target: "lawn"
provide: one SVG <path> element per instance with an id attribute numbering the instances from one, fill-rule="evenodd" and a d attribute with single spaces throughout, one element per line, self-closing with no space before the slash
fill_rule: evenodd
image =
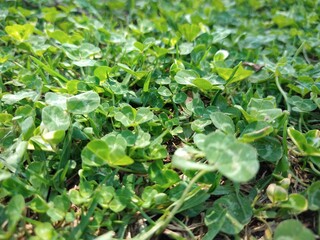
<path id="1" fill-rule="evenodd" d="M 0 0 L 0 239 L 95 239 L 99 240 L 128 239 L 145 240 L 150 239 L 201 240 L 222 239 L 305 240 L 319 239 L 320 231 L 320 0 L 179 0 L 117 0 L 113 1 L 85 0 Z"/>

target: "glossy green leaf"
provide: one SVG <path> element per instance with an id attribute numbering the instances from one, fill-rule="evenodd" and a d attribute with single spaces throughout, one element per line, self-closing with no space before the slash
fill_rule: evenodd
<path id="1" fill-rule="evenodd" d="M 12 105 L 22 100 L 23 99 L 32 99 L 30 100 L 35 101 L 38 95 L 35 91 L 20 91 L 14 94 L 7 94 L 3 95 L 2 99 L 0 100 L 2 101 L 6 104 Z"/>
<path id="2" fill-rule="evenodd" d="M 296 130 L 292 127 L 288 128 L 288 134 L 293 142 L 304 155 L 308 155 L 318 157 L 320 156 L 320 150 L 316 147 L 312 146 L 314 145 L 309 144 L 304 134 Z"/>
<path id="3" fill-rule="evenodd" d="M 130 106 L 126 106 L 122 108 L 120 112 L 119 110 L 115 115 L 115 120 L 119 121 L 120 122 L 125 126 L 129 126 L 133 124 L 136 116 L 136 109 L 135 109 Z"/>
<path id="4" fill-rule="evenodd" d="M 49 92 L 45 94 L 45 102 L 49 105 L 61 107 L 64 110 L 68 109 L 67 108 L 66 104 L 67 98 L 66 96 L 56 93 Z"/>
<path id="5" fill-rule="evenodd" d="M 194 44 L 192 43 L 187 42 L 185 43 L 181 43 L 179 46 L 179 51 L 180 55 L 187 55 L 191 53 L 194 48 Z"/>
<path id="6" fill-rule="evenodd" d="M 203 91 L 208 91 L 212 89 L 213 87 L 211 82 L 203 78 L 194 78 L 196 79 L 192 80 L 192 84 L 196 86 L 199 89 Z"/>
<path id="7" fill-rule="evenodd" d="M 105 141 L 101 140 L 92 140 L 92 141 L 88 143 L 81 153 L 81 157 L 83 162 L 83 164 L 90 166 L 101 166 L 107 164 L 111 166 L 114 166 L 129 165 L 135 162 L 120 149 L 115 148 L 117 149 L 112 150 Z"/>
<path id="8" fill-rule="evenodd" d="M 275 98 L 272 96 L 262 99 L 255 98 L 251 98 L 249 103 L 247 107 L 247 111 L 244 111 L 243 108 L 237 105 L 234 107 L 237 107 L 242 113 L 246 119 L 246 120 L 250 122 L 257 121 L 265 121 L 270 123 L 277 118 L 283 115 L 283 111 L 279 108 L 277 108 Z"/>
<path id="9" fill-rule="evenodd" d="M 193 80 L 200 77 L 195 71 L 189 70 L 181 70 L 179 71 L 178 71 L 174 78 L 175 79 L 177 83 L 184 85 L 192 85 Z"/>
<path id="10" fill-rule="evenodd" d="M 172 94 L 170 90 L 166 87 L 165 86 L 161 86 L 158 88 L 158 92 L 161 96 L 165 97 L 169 97 L 173 95 Z"/>
<path id="11" fill-rule="evenodd" d="M 34 26 L 30 24 L 18 25 L 20 24 L 13 24 L 15 25 L 7 26 L 6 25 L 5 30 L 9 36 L 16 40 L 20 42 L 27 40 L 33 32 L 34 30 Z"/>
<path id="12" fill-rule="evenodd" d="M 2 156 L 8 168 L 13 171 L 13 170 L 17 168 L 19 164 L 23 160 L 27 149 L 27 145 L 28 145 L 27 141 L 22 141 L 20 140 L 14 143 L 0 155 L 1 156 Z"/>
<path id="13" fill-rule="evenodd" d="M 257 140 L 269 135 L 269 134 L 273 132 L 273 127 L 269 124 L 265 122 L 257 121 L 259 122 L 252 122 L 246 126 L 246 127 L 241 133 L 240 140 L 247 143 L 256 141 Z"/>
<path id="14" fill-rule="evenodd" d="M 267 193 L 267 195 L 270 201 L 273 203 L 283 202 L 288 200 L 288 191 L 282 187 L 277 185 L 273 183 L 269 185 L 266 191 Z"/>
<path id="15" fill-rule="evenodd" d="M 216 62 L 223 61 L 229 56 L 229 52 L 226 50 L 219 50 L 215 53 L 214 57 L 214 61 Z"/>
<path id="16" fill-rule="evenodd" d="M 70 125 L 70 118 L 69 114 L 60 107 L 56 106 L 46 106 L 46 107 L 42 109 L 42 122 L 46 128 L 50 131 L 55 131 L 64 130 L 64 131 L 68 129 Z"/>
<path id="17" fill-rule="evenodd" d="M 153 119 L 154 115 L 150 110 L 149 108 L 141 107 L 142 108 L 138 108 L 137 113 L 136 111 L 135 121 L 137 124 L 141 124 L 149 121 Z"/>
<path id="18" fill-rule="evenodd" d="M 51 144 L 56 144 L 61 143 L 65 136 L 65 131 L 63 130 L 58 130 L 56 131 L 52 131 L 43 133 L 42 135 L 43 139 Z"/>
<path id="19" fill-rule="evenodd" d="M 199 26 L 195 24 L 181 24 L 183 25 L 179 25 L 179 30 L 183 36 L 184 36 L 186 40 L 190 42 L 193 41 L 197 37 L 201 30 Z"/>
<path id="20" fill-rule="evenodd" d="M 234 134 L 235 132 L 235 126 L 232 120 L 229 116 L 224 113 L 220 112 L 215 112 L 210 114 L 210 117 L 215 127 L 220 130 L 227 134 Z"/>
<path id="21" fill-rule="evenodd" d="M 282 202 L 280 206 L 284 208 L 288 208 L 291 213 L 298 214 L 307 210 L 308 210 L 308 202 L 306 198 L 300 194 L 296 193 L 295 193 L 288 195 L 288 201 L 284 202 Z"/>
<path id="22" fill-rule="evenodd" d="M 239 142 L 234 136 L 230 135 L 226 135 L 220 132 L 215 132 L 208 135 L 204 143 L 204 151 L 208 160 L 210 164 L 216 167 L 223 175 L 236 182 L 244 182 L 248 181 L 254 177 L 257 172 L 259 168 L 259 164 L 257 158 L 257 152 L 252 146 Z"/>
<path id="23" fill-rule="evenodd" d="M 98 94 L 93 91 L 89 91 L 72 97 L 67 98 L 67 109 L 70 113 L 77 114 L 86 114 L 91 112 L 97 109 L 100 104 L 100 98 Z"/>
<path id="24" fill-rule="evenodd" d="M 215 68 L 219 76 L 229 83 L 228 84 L 240 81 L 245 79 L 253 74 L 253 71 L 244 69 L 241 64 L 237 65 L 234 69 L 230 68 L 225 68 L 217 67 Z"/>

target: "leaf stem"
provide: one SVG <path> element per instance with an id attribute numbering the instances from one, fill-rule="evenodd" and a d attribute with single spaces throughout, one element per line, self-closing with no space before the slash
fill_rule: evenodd
<path id="1" fill-rule="evenodd" d="M 275 76 L 275 81 L 278 89 L 282 95 L 286 103 L 287 109 L 290 113 L 291 111 L 291 107 L 289 103 L 288 104 L 288 99 L 287 94 L 282 88 L 280 84 L 278 74 L 276 69 Z"/>

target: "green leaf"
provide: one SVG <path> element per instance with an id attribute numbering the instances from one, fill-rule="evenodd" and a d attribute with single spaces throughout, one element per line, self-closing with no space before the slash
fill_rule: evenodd
<path id="1" fill-rule="evenodd" d="M 281 143 L 277 139 L 273 137 L 267 136 L 252 143 L 252 144 L 257 150 L 259 157 L 260 157 L 264 160 L 273 163 L 275 163 L 281 159 L 283 155 L 283 149 Z"/>
<path id="2" fill-rule="evenodd" d="M 140 124 L 147 122 L 153 119 L 154 115 L 152 111 L 151 112 L 149 108 L 141 107 L 140 109 L 139 107 L 136 113 L 135 119 L 135 123 Z"/>
<path id="3" fill-rule="evenodd" d="M 214 202 L 213 207 L 207 210 L 206 217 L 206 225 L 211 226 L 215 223 L 218 224 L 218 229 L 223 232 L 229 234 L 237 234 L 243 229 L 246 224 L 248 224 L 252 216 L 252 211 L 250 203 L 247 198 L 234 195 L 236 194 L 232 194 L 220 198 Z M 222 224 L 217 222 L 222 220 Z"/>
<path id="4" fill-rule="evenodd" d="M 197 37 L 201 30 L 199 26 L 195 24 L 182 24 L 180 25 L 179 26 L 179 30 L 183 36 L 184 36 L 187 41 L 192 42 Z"/>
<path id="5" fill-rule="evenodd" d="M 51 144 L 54 144 L 55 145 L 59 143 L 64 139 L 65 135 L 65 131 L 63 130 L 58 130 L 56 131 L 46 132 L 42 134 L 43 139 Z"/>
<path id="6" fill-rule="evenodd" d="M 220 232 L 226 220 L 226 216 L 227 210 L 218 208 L 216 209 L 210 208 L 207 212 L 206 216 L 205 217 L 205 223 L 208 228 L 208 231 L 203 238 L 203 240 L 210 240 L 214 239 L 216 235 Z"/>
<path id="7" fill-rule="evenodd" d="M 219 50 L 215 53 L 214 58 L 214 62 L 224 61 L 229 55 L 229 52 L 226 50 Z"/>
<path id="8" fill-rule="evenodd" d="M 196 156 L 198 155 L 202 156 L 202 153 L 191 147 L 185 146 L 182 148 L 178 148 L 175 152 L 172 158 L 172 162 L 173 166 L 183 170 L 203 170 L 214 171 L 217 169 L 216 168 L 212 166 L 207 166 L 209 165 L 199 162 L 195 162 Z"/>
<path id="9" fill-rule="evenodd" d="M 203 91 L 208 91 L 212 89 L 213 87 L 211 82 L 203 78 L 194 78 L 196 79 L 192 80 L 192 84 L 196 86 L 198 88 Z"/>
<path id="10" fill-rule="evenodd" d="M 226 135 L 220 132 L 215 132 L 208 135 L 204 143 L 204 151 L 208 160 L 210 164 L 215 166 L 223 175 L 236 182 L 244 182 L 248 181 L 253 178 L 256 174 L 259 168 L 259 163 L 257 159 L 257 153 L 255 149 L 251 146 L 247 144 L 239 142 L 234 136 L 230 135 Z"/>
<path id="11" fill-rule="evenodd" d="M 95 110 L 99 107 L 100 103 L 100 98 L 98 94 L 93 91 L 89 91 L 72 97 L 67 98 L 67 109 L 70 113 L 77 114 L 86 114 L 91 112 Z"/>
<path id="12" fill-rule="evenodd" d="M 49 105 L 61 107 L 64 110 L 68 109 L 67 108 L 66 104 L 67 98 L 66 96 L 56 93 L 48 92 L 45 95 L 45 102 Z"/>
<path id="13" fill-rule="evenodd" d="M 311 184 L 308 189 L 307 192 L 308 199 L 309 209 L 313 211 L 316 211 L 320 209 L 320 181 L 316 181 Z"/>
<path id="14" fill-rule="evenodd" d="M 18 25 L 20 24 L 13 24 L 15 25 L 7 26 L 5 27 L 5 31 L 7 32 L 9 36 L 16 40 L 20 42 L 27 40 L 33 32 L 34 30 L 34 26 L 30 24 Z"/>
<path id="15" fill-rule="evenodd" d="M 46 106 L 46 107 L 42 109 L 42 122 L 46 128 L 50 131 L 57 131 L 62 130 L 64 131 L 68 129 L 70 125 L 70 118 L 69 114 L 60 107 L 56 106 Z"/>
<path id="16" fill-rule="evenodd" d="M 161 96 L 165 97 L 169 97 L 173 95 L 172 94 L 170 90 L 166 87 L 165 86 L 161 86 L 158 88 L 158 92 Z"/>
<path id="17" fill-rule="evenodd" d="M 32 201 L 29 202 L 28 205 L 32 210 L 39 213 L 43 213 L 48 212 L 46 211 L 50 208 L 49 207 L 45 200 L 41 198 L 42 197 L 36 195 L 32 200 Z"/>
<path id="18" fill-rule="evenodd" d="M 8 226 L 9 231 L 14 232 L 17 226 L 17 224 L 22 217 L 22 214 L 25 209 L 25 201 L 23 196 L 19 194 L 18 195 L 14 195 L 9 202 L 6 208 L 6 210 L 5 212 L 9 221 Z"/>
<path id="19" fill-rule="evenodd" d="M 229 68 L 214 67 L 220 77 L 227 81 L 227 84 L 229 84 L 243 80 L 252 75 L 254 72 L 250 70 L 247 70 L 243 68 L 242 63 L 239 63 L 239 65 L 235 66 L 233 69 Z"/>
<path id="20" fill-rule="evenodd" d="M 194 44 L 193 43 L 185 42 L 183 44 L 182 42 L 179 46 L 179 51 L 180 55 L 187 55 L 191 53 L 194 48 Z"/>
<path id="21" fill-rule="evenodd" d="M 18 140 L 18 141 L 14 143 L 0 155 L 1 156 L 3 156 L 8 168 L 13 171 L 14 170 L 18 167 L 19 163 L 23 161 L 27 148 L 28 143 L 29 142 L 25 141 Z"/>
<path id="22" fill-rule="evenodd" d="M 179 175 L 174 171 L 170 169 L 166 169 L 163 164 L 162 160 L 157 160 L 152 163 L 149 168 L 148 171 L 150 178 L 150 179 L 159 185 L 163 188 L 168 188 L 172 186 L 174 184 L 180 181 Z"/>
<path id="23" fill-rule="evenodd" d="M 273 183 L 269 185 L 266 191 L 267 193 L 267 195 L 270 201 L 273 203 L 283 202 L 288 200 L 288 191 L 282 187 L 277 185 Z"/>
<path id="24" fill-rule="evenodd" d="M 81 60 L 72 61 L 73 64 L 79 67 L 87 67 L 94 66 L 96 62 L 95 60 L 91 59 L 79 59 Z"/>
<path id="25" fill-rule="evenodd" d="M 192 70 L 181 70 L 179 71 L 178 71 L 174 78 L 175 79 L 177 83 L 184 85 L 192 85 L 193 80 L 200 77 L 199 74 Z"/>
<path id="26" fill-rule="evenodd" d="M 136 109 L 135 109 L 130 106 L 124 106 L 121 110 L 121 111 L 116 112 L 115 117 L 114 115 L 115 120 L 116 120 L 120 122 L 125 126 L 127 127 L 133 125 L 136 115 Z"/>
<path id="27" fill-rule="evenodd" d="M 283 111 L 279 108 L 277 108 L 275 98 L 272 96 L 268 96 L 270 97 L 259 99 L 261 98 L 251 98 L 249 103 L 247 107 L 247 112 L 243 110 L 241 106 L 235 105 L 242 113 L 248 122 L 259 121 L 265 121 L 271 123 L 277 118 L 283 115 Z"/>
<path id="28" fill-rule="evenodd" d="M 308 210 L 308 202 L 306 198 L 300 194 L 296 193 L 292 193 L 294 194 L 290 194 L 287 201 L 286 202 L 282 202 L 280 206 L 284 208 L 288 208 L 290 211 L 290 213 L 299 214 L 307 210 Z"/>
<path id="29" fill-rule="evenodd" d="M 253 142 L 266 136 L 267 136 L 274 131 L 273 127 L 269 124 L 265 122 L 257 121 L 259 122 L 253 122 L 249 123 L 246 127 L 242 132 L 240 137 L 239 140 L 246 143 Z"/>
<path id="30" fill-rule="evenodd" d="M 280 223 L 275 230 L 274 235 L 274 239 L 277 240 L 285 240 L 283 239 L 297 240 L 306 239 L 311 240 L 315 240 L 315 237 L 311 230 L 307 229 L 300 221 L 292 219 L 288 220 L 287 220 Z"/>
<path id="31" fill-rule="evenodd" d="M 117 65 L 128 73 L 134 76 L 138 79 L 140 79 L 145 76 L 150 72 L 146 71 L 135 71 L 131 69 L 126 65 L 121 63 L 118 63 Z"/>
<path id="32" fill-rule="evenodd" d="M 212 122 L 208 119 L 197 119 L 191 123 L 191 129 L 196 132 L 200 132 L 198 133 L 205 131 L 205 127 L 210 125 L 211 123 Z"/>
<path id="33" fill-rule="evenodd" d="M 94 71 L 94 76 L 98 77 L 100 81 L 106 80 L 108 76 L 112 69 L 113 68 L 111 68 L 107 66 L 101 66 L 97 67 Z"/>
<path id="34" fill-rule="evenodd" d="M 90 166 L 101 166 L 107 164 L 111 166 L 116 166 L 129 165 L 135 162 L 120 149 L 115 149 L 112 151 L 109 146 L 105 141 L 95 139 L 88 143 L 81 153 L 81 157 L 83 162 L 83 164 Z"/>
<path id="35" fill-rule="evenodd" d="M 153 119 L 154 115 L 150 110 L 150 109 L 144 107 L 138 108 L 138 110 L 135 109 L 130 106 L 125 106 L 118 112 L 114 116 L 116 120 L 120 122 L 125 126 L 127 127 L 130 126 L 138 125 L 149 121 Z"/>
<path id="36" fill-rule="evenodd" d="M 308 143 L 308 142 L 304 134 L 296 130 L 292 127 L 291 127 L 286 131 L 288 131 L 288 135 L 289 135 L 291 139 L 301 152 L 302 153 L 305 155 L 313 156 L 316 157 L 320 157 L 320 150 L 317 148 Z"/>
<path id="37" fill-rule="evenodd" d="M 210 114 L 210 117 L 215 127 L 220 130 L 227 134 L 234 134 L 235 132 L 235 126 L 231 118 L 224 113 L 220 112 L 215 112 Z"/>
<path id="38" fill-rule="evenodd" d="M 272 19 L 274 23 L 278 25 L 281 29 L 282 28 L 289 26 L 296 24 L 295 23 L 294 19 L 293 19 L 289 16 L 287 12 L 279 12 L 275 14 Z"/>
<path id="39" fill-rule="evenodd" d="M 49 239 L 56 239 L 57 235 L 53 227 L 49 222 L 45 222 L 45 223 L 40 222 L 36 225 L 35 230 L 35 232 L 38 237 L 42 240 Z"/>
<path id="40" fill-rule="evenodd" d="M 292 110 L 298 112 L 310 112 L 315 110 L 318 108 L 316 104 L 310 99 L 302 99 L 301 97 L 297 96 L 293 96 L 288 99 L 288 101 L 289 103 L 293 105 L 293 106 Z"/>
<path id="41" fill-rule="evenodd" d="M 115 194 L 115 190 L 112 186 L 108 186 L 102 185 L 98 190 L 97 192 L 98 200 L 99 205 L 103 207 L 104 208 L 109 208 L 109 205 Z"/>
<path id="42" fill-rule="evenodd" d="M 6 104 L 12 105 L 18 102 L 23 99 L 28 98 L 29 98 L 33 101 L 35 101 L 38 95 L 35 91 L 30 91 L 26 90 L 24 91 L 20 91 L 14 94 L 7 94 L 3 95 L 2 99 L 1 100 Z"/>

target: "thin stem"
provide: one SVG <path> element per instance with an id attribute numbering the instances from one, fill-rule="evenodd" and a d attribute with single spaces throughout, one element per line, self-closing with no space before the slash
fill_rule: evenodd
<path id="1" fill-rule="evenodd" d="M 275 78 L 276 84 L 278 89 L 282 95 L 285 101 L 287 106 L 287 109 L 290 113 L 291 111 L 291 107 L 289 103 L 288 104 L 288 99 L 287 94 L 282 88 L 279 81 L 277 70 L 276 70 L 275 74 Z"/>

